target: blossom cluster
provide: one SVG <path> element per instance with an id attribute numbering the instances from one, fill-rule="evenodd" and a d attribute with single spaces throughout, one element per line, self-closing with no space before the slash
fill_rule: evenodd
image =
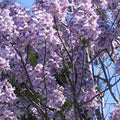
<path id="1" fill-rule="evenodd" d="M 0 102 L 0 119 L 3 120 L 8 119 L 13 120 L 17 120 L 16 114 L 12 111 L 11 107 L 11 103 L 12 105 L 13 103 L 17 98 L 14 92 L 14 90 L 11 84 L 6 80 L 2 81 L 1 79 L 0 84 L 0 99 L 1 97 Z"/>
<path id="2" fill-rule="evenodd" d="M 120 118 L 120 104 L 118 102 L 115 107 L 113 109 L 111 113 L 110 120 L 119 120 Z"/>
<path id="3" fill-rule="evenodd" d="M 0 80 L 0 119 L 3 120 L 7 119 L 8 120 L 30 119 L 31 116 L 32 119 L 47 120 L 60 120 L 64 119 L 69 120 L 79 120 L 92 118 L 96 109 L 98 109 L 99 105 L 99 98 L 94 96 L 97 96 L 97 86 L 93 75 L 93 71 L 91 68 L 91 59 L 98 54 L 98 56 L 103 58 L 106 53 L 110 53 L 109 56 L 115 58 L 118 52 L 116 52 L 120 46 L 117 43 L 119 39 L 119 33 L 118 18 L 112 26 L 108 22 L 109 19 L 105 11 L 107 8 L 110 12 L 112 19 L 116 19 L 114 15 L 115 10 L 119 8 L 119 1 L 115 4 L 118 6 L 114 10 L 110 7 L 112 3 L 108 0 L 41 0 L 37 0 L 33 3 L 31 12 L 29 9 L 24 9 L 17 3 L 12 2 L 8 2 L 8 0 L 4 0 L 4 1 L 0 3 L 0 75 L 1 75 Z M 120 65 L 119 60 L 116 62 L 116 66 L 115 70 L 118 71 L 120 70 L 116 67 Z M 101 51 L 99 50 L 104 51 L 102 55 L 97 53 Z M 110 114 L 114 117 L 113 113 Z M 113 52 L 115 54 L 112 56 Z"/>

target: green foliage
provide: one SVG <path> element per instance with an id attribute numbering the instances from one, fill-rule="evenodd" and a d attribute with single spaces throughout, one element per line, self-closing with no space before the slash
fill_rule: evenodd
<path id="1" fill-rule="evenodd" d="M 67 101 L 63 104 L 62 109 L 71 108 L 72 106 L 70 102 L 68 101 Z"/>
<path id="2" fill-rule="evenodd" d="M 41 96 L 39 92 L 36 92 L 36 97 L 40 99 L 42 101 L 44 101 L 46 99 L 42 96 Z"/>
<path id="3" fill-rule="evenodd" d="M 61 110 L 57 111 L 55 114 L 55 116 L 59 116 L 63 119 L 61 120 L 66 120 L 65 116 L 63 112 L 67 109 L 68 110 L 70 110 L 72 106 L 72 103 L 68 101 L 67 101 L 62 105 Z M 54 118 L 54 120 L 55 120 L 55 119 Z"/>
<path id="4" fill-rule="evenodd" d="M 85 40 L 80 34 L 79 38 L 83 44 L 83 47 L 87 47 L 88 45 L 89 40 Z"/>
<path id="5" fill-rule="evenodd" d="M 24 116 L 22 116 L 21 120 L 40 120 L 30 114 L 28 114 L 28 118 L 26 118 L 24 114 Z"/>
<path id="6" fill-rule="evenodd" d="M 28 55 L 28 59 L 30 62 L 31 66 L 35 67 L 37 65 L 37 61 L 39 57 L 37 52 L 30 52 Z"/>
<path id="7" fill-rule="evenodd" d="M 70 71 L 69 73 L 69 68 L 65 66 L 60 70 L 60 71 L 55 74 L 54 75 L 56 79 L 56 81 L 57 81 L 59 85 L 64 86 L 65 83 L 67 83 L 66 76 L 69 76 Z"/>
<path id="8" fill-rule="evenodd" d="M 61 120 L 66 120 L 65 117 L 65 115 L 64 115 L 62 110 L 58 111 L 55 113 L 55 118 L 52 120 L 55 120 L 56 117 L 59 116 L 63 119 Z"/>

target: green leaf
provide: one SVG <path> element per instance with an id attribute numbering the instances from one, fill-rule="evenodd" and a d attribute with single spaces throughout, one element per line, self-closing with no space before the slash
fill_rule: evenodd
<path id="1" fill-rule="evenodd" d="M 39 92 L 36 92 L 36 97 L 43 101 L 46 99 L 42 96 L 41 96 Z"/>
<path id="2" fill-rule="evenodd" d="M 30 62 L 31 66 L 35 67 L 36 66 L 38 62 L 37 61 L 39 57 L 37 52 L 30 52 L 28 55 L 28 59 Z"/>
<path id="3" fill-rule="evenodd" d="M 21 117 L 21 120 L 40 120 L 35 117 L 31 115 L 33 114 L 28 114 L 28 115 L 27 119 L 25 115 Z"/>
<path id="4" fill-rule="evenodd" d="M 71 103 L 67 101 L 63 104 L 62 108 L 70 108 L 71 107 Z"/>

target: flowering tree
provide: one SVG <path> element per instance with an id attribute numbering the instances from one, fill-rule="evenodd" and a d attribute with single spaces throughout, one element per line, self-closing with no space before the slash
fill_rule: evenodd
<path id="1" fill-rule="evenodd" d="M 119 77 L 120 73 L 120 57 L 119 53 L 120 43 L 120 29 L 119 25 L 120 21 L 120 0 L 37 0 L 33 3 L 31 12 L 29 9 L 23 9 L 19 4 L 6 0 L 0 3 L 0 76 L 0 120 L 92 120 L 92 118 L 99 120 L 105 120 L 104 109 L 104 94 L 108 90 L 117 104 L 111 113 L 110 120 L 120 120 L 120 101 L 117 97 L 112 88 L 120 81 Z M 114 73 L 109 76 L 109 70 L 111 65 L 114 65 Z M 104 89 L 100 87 L 101 80 L 105 85 Z M 110 64 L 106 66 L 106 61 Z M 112 80 L 117 77 L 116 81 Z M 98 109 L 100 105 L 102 109 Z"/>

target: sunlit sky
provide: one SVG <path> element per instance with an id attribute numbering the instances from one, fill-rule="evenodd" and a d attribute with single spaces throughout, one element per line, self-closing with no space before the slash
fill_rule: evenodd
<path id="1" fill-rule="evenodd" d="M 26 8 L 30 8 L 32 4 L 34 1 L 35 0 L 15 0 L 16 2 L 21 4 L 22 6 L 22 7 Z M 4 0 L 0 0 L 0 2 L 2 1 Z"/>
<path id="2" fill-rule="evenodd" d="M 32 4 L 34 1 L 35 0 L 17 0 L 15 1 L 19 3 L 23 6 L 21 7 L 30 8 Z"/>

